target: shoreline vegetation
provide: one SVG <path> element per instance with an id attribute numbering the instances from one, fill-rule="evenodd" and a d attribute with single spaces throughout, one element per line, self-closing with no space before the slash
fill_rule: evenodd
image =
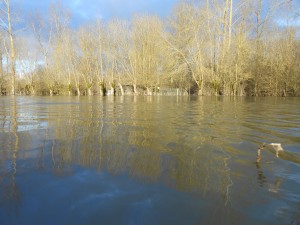
<path id="1" fill-rule="evenodd" d="M 1 0 L 1 25 L 3 29 L 0 33 L 0 95 L 101 95 L 152 95 L 257 96 L 300 96 L 300 29 L 297 1 L 275 0 L 271 1 L 263 0 L 215 0 L 180 2 L 175 6 L 169 17 L 161 18 L 155 15 L 133 15 L 130 20 L 111 19 L 107 21 L 96 20 L 74 28 L 70 12 L 59 1 L 50 5 L 47 13 L 32 12 L 25 24 L 17 24 L 18 20 L 10 6 L 10 0 Z M 18 32 L 22 25 L 28 28 Z"/>

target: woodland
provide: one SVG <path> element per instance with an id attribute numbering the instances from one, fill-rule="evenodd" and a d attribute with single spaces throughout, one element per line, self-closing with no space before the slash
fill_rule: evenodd
<path id="1" fill-rule="evenodd" d="M 112 18 L 108 20 L 96 20 L 76 26 L 73 25 L 71 12 L 59 2 L 49 5 L 47 13 L 34 11 L 27 15 L 21 15 L 26 21 L 20 19 L 20 14 L 13 8 L 10 0 L 1 0 L 0 24 L 2 28 L 0 32 L 0 95 L 150 95 L 158 95 L 171 94 L 190 95 L 259 96 L 300 96 L 300 14 L 297 1 L 287 0 L 235 0 L 180 1 L 173 9 L 171 14 L 164 18 L 156 15 L 142 14 L 133 15 L 127 20 Z"/>

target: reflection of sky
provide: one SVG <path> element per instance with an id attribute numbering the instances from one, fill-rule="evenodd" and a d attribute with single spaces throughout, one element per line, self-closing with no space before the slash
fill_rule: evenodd
<path id="1" fill-rule="evenodd" d="M 37 172 L 27 173 L 17 177 L 19 187 L 22 192 L 21 198 L 22 202 L 19 209 L 18 216 L 15 220 L 15 224 L 124 224 L 187 224 L 185 225 L 194 224 L 206 215 L 202 208 L 207 205 L 200 198 L 196 198 L 188 193 L 180 192 L 154 184 L 143 184 L 135 181 L 125 176 L 114 176 L 104 173 L 98 173 L 94 171 L 76 167 L 70 176 L 62 178 L 58 178 L 47 172 Z M 3 224 L 9 224 L 9 217 L 6 210 L 0 210 L 0 214 Z"/>
<path id="2" fill-rule="evenodd" d="M 18 116 L 16 130 L 18 132 L 30 131 L 33 130 L 46 128 L 48 126 L 48 122 L 44 121 L 38 121 L 42 118 L 40 116 L 29 114 L 31 113 L 22 113 Z M 2 128 L 4 132 L 11 132 L 11 130 L 13 126 L 13 122 L 10 122 L 14 119 L 12 118 L 9 117 L 5 118 L 6 122 L 3 122 L 3 124 Z M 4 117 L 0 117 L 0 119 L 4 119 Z"/>

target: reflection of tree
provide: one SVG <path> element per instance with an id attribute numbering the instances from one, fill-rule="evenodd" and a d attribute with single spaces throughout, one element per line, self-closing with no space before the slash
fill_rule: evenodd
<path id="1" fill-rule="evenodd" d="M 88 104 L 80 113 L 80 118 L 84 118 L 80 125 L 81 125 L 82 133 L 80 140 L 78 152 L 78 161 L 81 165 L 88 166 L 92 166 L 96 168 L 100 162 L 99 159 L 100 159 L 99 152 L 100 154 L 99 147 L 99 137 L 100 133 L 99 129 L 102 129 L 98 126 L 100 125 L 100 120 L 96 120 L 97 116 L 97 112 L 102 113 L 95 108 L 97 108 L 97 104 Z"/>
<path id="2" fill-rule="evenodd" d="M 9 138 L 10 142 L 8 144 L 9 150 L 11 150 L 8 155 L 8 157 L 5 157 L 6 161 L 6 165 L 5 172 L 1 175 L 3 176 L 2 180 L 0 184 L 3 188 L 2 195 L 0 200 L 2 204 L 3 204 L 11 211 L 16 213 L 20 202 L 20 191 L 19 191 L 16 179 L 17 169 L 17 161 L 19 146 L 18 126 L 17 103 L 17 98 L 13 96 L 11 99 L 10 108 L 11 109 L 10 114 L 10 121 Z"/>
<path id="3" fill-rule="evenodd" d="M 269 192 L 277 193 L 279 190 L 282 184 L 282 178 L 278 177 L 273 180 L 273 182 L 268 181 L 268 180 L 263 171 L 262 166 L 261 164 L 257 162 L 256 164 L 257 172 L 257 180 L 260 187 L 267 187 Z"/>
<path id="4" fill-rule="evenodd" d="M 38 159 L 37 165 L 39 170 L 44 170 L 45 168 L 45 164 L 44 160 L 45 158 L 45 154 L 46 142 L 48 138 L 48 127 L 46 127 L 45 130 L 45 135 L 43 139 L 43 142 L 41 150 L 38 154 L 38 158 L 37 161 Z"/>
<path id="5" fill-rule="evenodd" d="M 263 172 L 259 163 L 256 163 L 257 172 L 257 176 L 258 184 L 262 187 L 263 187 L 266 181 L 266 178 Z"/>
<path id="6" fill-rule="evenodd" d="M 74 169 L 79 167 L 96 169 L 114 175 L 126 174 L 135 179 L 145 182 L 160 182 L 167 186 L 181 191 L 192 192 L 198 195 L 214 196 L 214 204 L 219 206 L 214 215 L 226 213 L 225 209 L 230 208 L 229 200 L 231 180 L 230 175 L 231 160 L 228 147 L 221 145 L 218 137 L 218 131 L 204 130 L 203 126 L 208 122 L 203 118 L 206 105 L 200 102 L 193 103 L 187 98 L 168 99 L 137 96 L 131 97 L 77 98 L 55 98 L 54 104 L 45 104 L 44 118 L 40 120 L 46 124 L 41 135 L 37 137 L 19 136 L 19 146 L 23 146 L 22 142 L 31 138 L 39 141 L 41 146 L 35 153 L 30 155 L 38 166 L 32 169 L 40 169 L 49 170 L 58 176 L 67 176 L 72 175 Z M 189 104 L 198 115 L 190 114 Z M 16 187 L 8 189 L 17 191 L 11 194 L 17 197 L 18 192 Z M 15 141 L 16 137 L 11 131 L 10 139 Z M 25 148 L 33 149 L 28 143 Z M 170 114 L 170 108 L 177 109 Z M 16 152 L 15 156 L 20 158 L 20 154 Z M 214 139 L 211 134 L 217 132 Z M 4 187 L 3 178 L 0 187 Z M 208 129 L 214 129 L 211 125 Z M 17 182 L 9 182 L 13 185 Z M 31 146 L 35 142 L 31 141 Z M 10 174 L 15 177 L 14 173 Z"/>
<path id="7" fill-rule="evenodd" d="M 78 112 L 80 111 L 79 105 L 66 104 L 57 107 L 59 112 L 64 112 L 62 116 L 58 116 L 54 122 L 54 124 L 51 124 L 52 120 L 50 123 L 55 129 L 52 131 L 53 133 L 51 151 L 53 167 L 54 170 L 57 175 L 61 175 L 65 172 L 70 173 L 70 164 L 74 161 L 73 157 L 77 156 L 73 153 L 77 148 L 77 138 L 80 133 L 79 128 L 77 121 L 79 118 Z"/>
<path id="8" fill-rule="evenodd" d="M 133 177 L 144 180 L 156 181 L 161 180 L 166 184 L 181 190 L 195 192 L 203 194 L 217 192 L 224 196 L 224 202 L 229 203 L 229 189 L 232 184 L 229 166 L 230 156 L 227 151 L 209 136 L 194 138 L 192 134 L 186 135 L 190 128 L 185 126 L 184 120 L 177 125 L 176 117 L 188 119 L 192 118 L 182 106 L 174 118 L 170 117 L 169 112 L 156 106 L 156 101 L 162 100 L 146 97 L 136 105 L 130 98 L 107 97 L 102 99 L 82 99 L 80 104 L 64 106 L 64 115 L 55 119 L 51 118 L 50 125 L 53 130 L 53 139 L 55 143 L 52 147 L 54 169 L 68 173 L 71 164 L 77 164 L 86 167 L 91 167 L 107 171 L 113 174 L 127 173 Z M 191 104 L 183 99 L 178 99 L 173 104 Z M 63 110 L 57 107 L 57 111 Z M 187 121 L 194 123 L 196 121 Z"/>

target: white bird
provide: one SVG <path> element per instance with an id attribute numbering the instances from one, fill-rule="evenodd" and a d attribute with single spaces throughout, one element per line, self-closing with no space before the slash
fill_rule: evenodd
<path id="1" fill-rule="evenodd" d="M 300 154 L 295 152 L 291 152 L 287 150 L 286 150 L 282 147 L 281 143 L 272 143 L 268 144 L 264 143 L 260 145 L 259 146 L 257 150 L 257 155 L 256 162 L 258 163 L 261 161 L 262 157 L 262 151 L 264 148 L 270 152 L 276 155 L 276 157 L 281 159 L 295 163 L 300 164 Z M 280 156 L 279 154 L 280 151 Z"/>
<path id="2" fill-rule="evenodd" d="M 279 151 L 284 151 L 284 150 L 281 145 L 280 143 L 271 143 L 268 145 L 272 146 L 276 153 L 276 156 L 278 159 Z"/>
<path id="3" fill-rule="evenodd" d="M 281 143 L 274 143 L 266 144 L 264 143 L 258 147 L 257 153 L 257 157 L 256 162 L 260 162 L 260 161 L 262 158 L 261 154 L 261 150 L 263 150 L 265 148 L 269 149 L 271 152 L 275 153 L 276 157 L 279 158 L 279 153 L 280 151 L 284 151 L 284 149 L 282 147 Z"/>

